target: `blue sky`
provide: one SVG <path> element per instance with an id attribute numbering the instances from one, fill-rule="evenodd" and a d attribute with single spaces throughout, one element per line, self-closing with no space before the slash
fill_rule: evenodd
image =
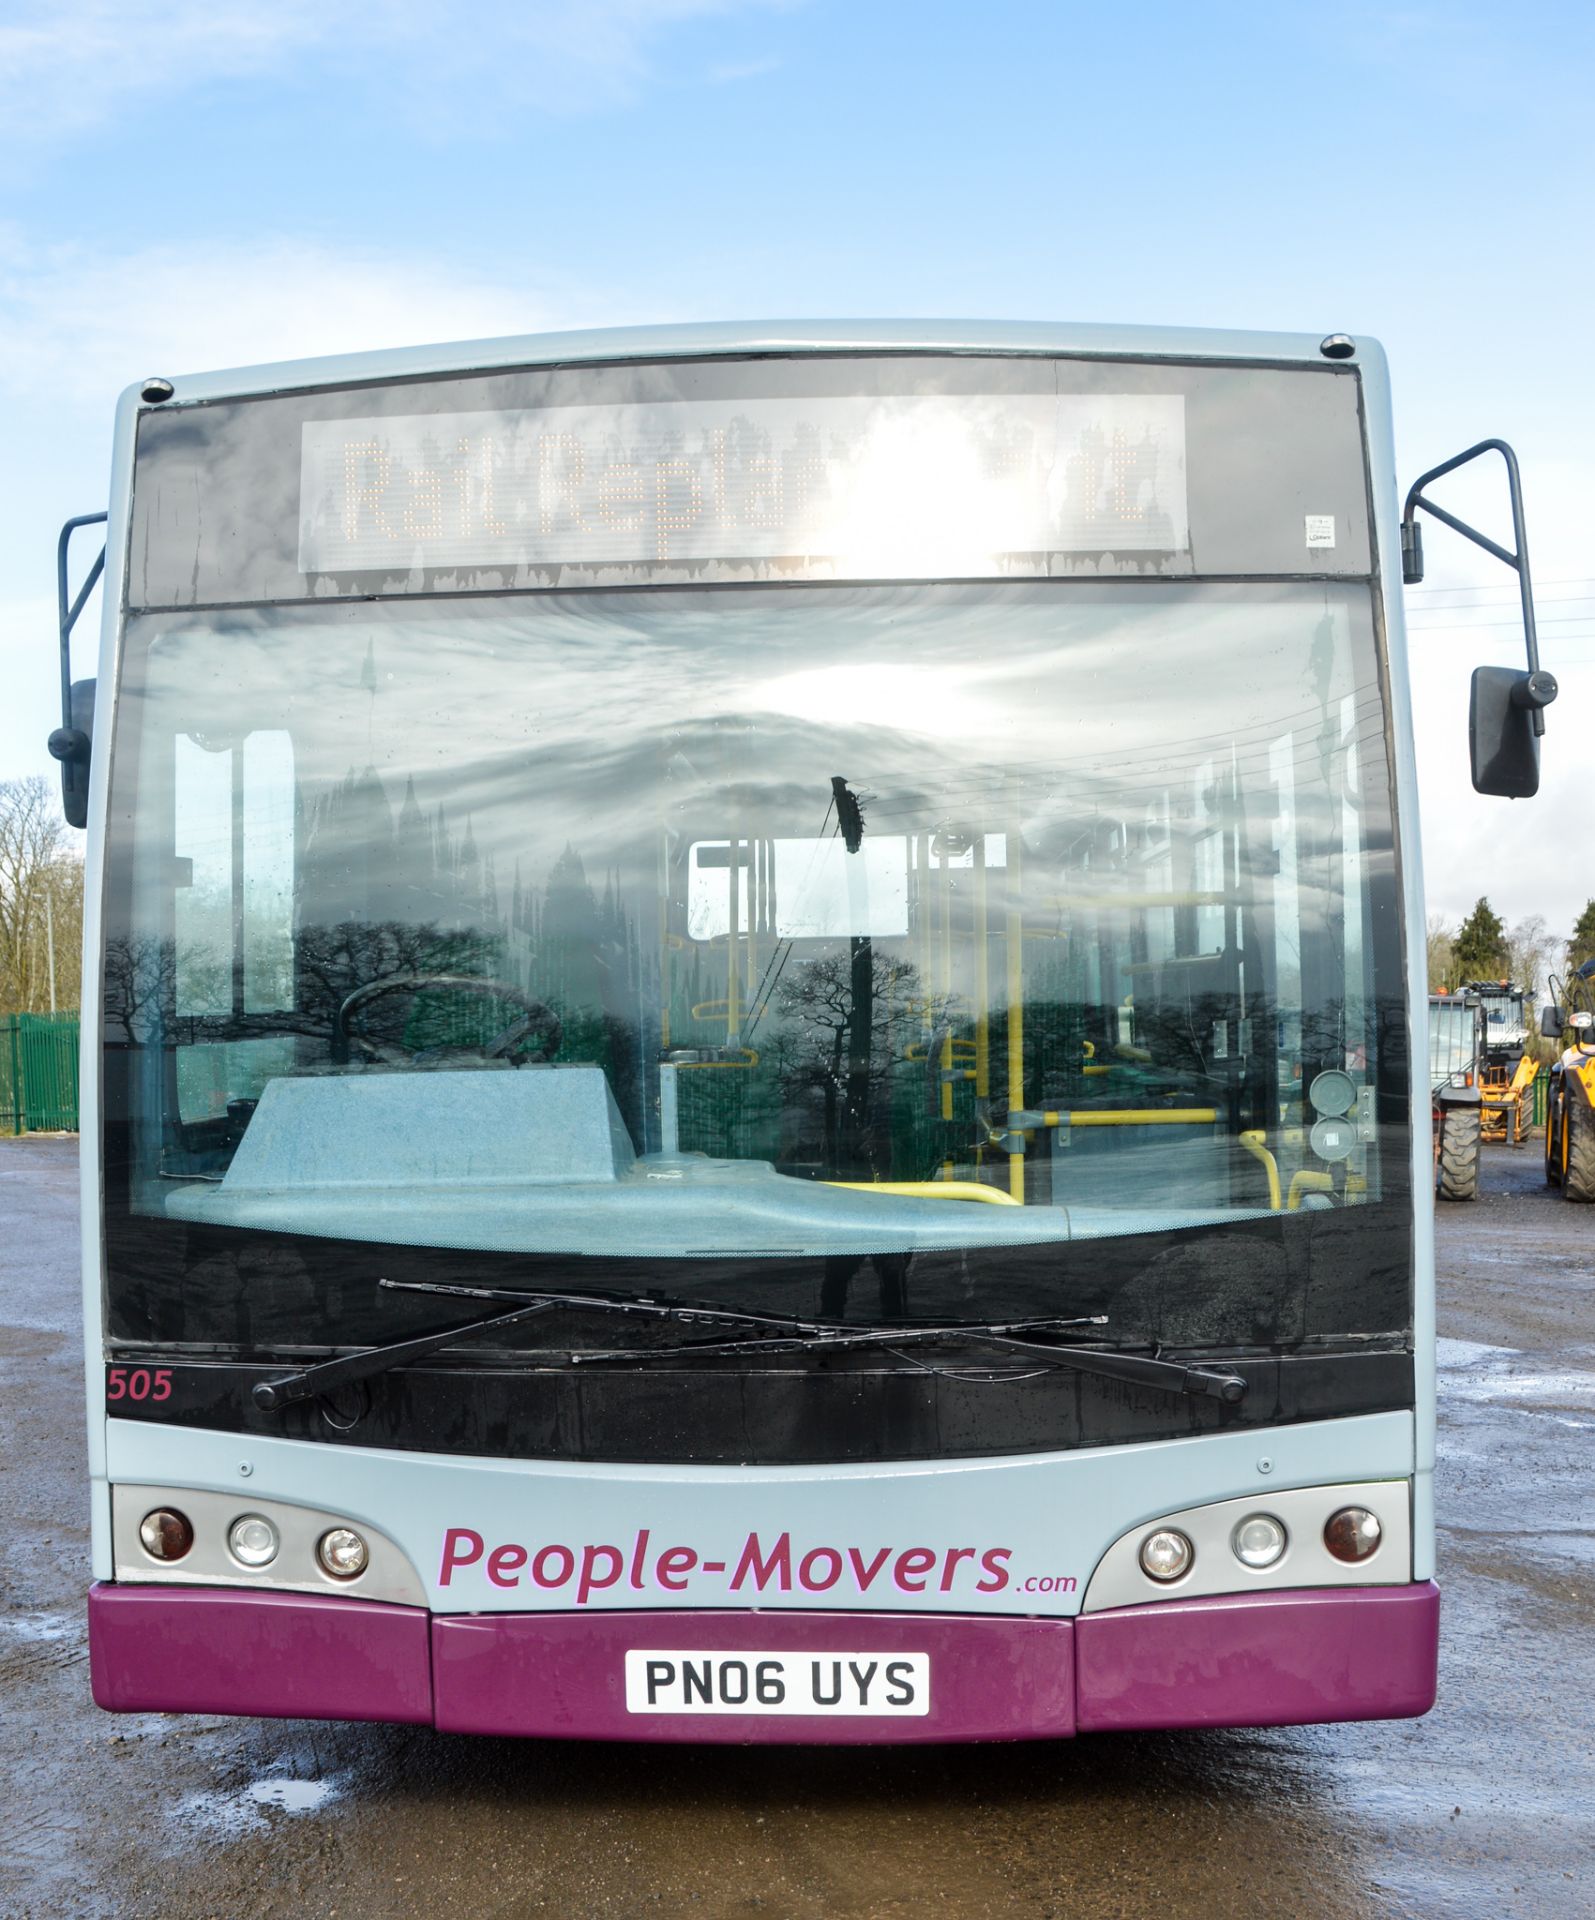
<path id="1" fill-rule="evenodd" d="M 1435 529 L 1427 587 L 1412 597 L 1430 904 L 1457 917 L 1482 890 L 1511 918 L 1538 912 L 1564 930 L 1595 884 L 1565 850 L 1595 819 L 1577 720 L 1595 698 L 1595 410 L 1587 344 L 1595 302 L 1589 103 L 1595 78 L 1595 10 L 1584 4 L 1369 6 L 907 4 L 828 0 L 599 0 L 458 8 L 406 0 L 0 1 L 0 776 L 50 767 L 54 536 L 62 518 L 103 505 L 113 397 L 131 378 L 329 351 L 588 324 L 803 315 L 981 316 L 1347 330 L 1380 336 L 1391 355 L 1404 476 L 1491 432 L 1516 443 L 1525 469 L 1546 658 L 1565 690 L 1549 721 L 1542 800 L 1515 804 L 1473 797 L 1466 774 L 1467 675 L 1473 663 L 1513 660 L 1510 576 Z M 1453 495 L 1483 516 L 1499 513 L 1494 477 Z"/>

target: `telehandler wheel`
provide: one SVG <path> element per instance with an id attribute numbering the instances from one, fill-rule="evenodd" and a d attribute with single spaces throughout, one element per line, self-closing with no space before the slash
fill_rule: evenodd
<path id="1" fill-rule="evenodd" d="M 1476 1107 L 1456 1106 L 1442 1110 L 1438 1196 L 1449 1201 L 1471 1201 L 1477 1198 L 1480 1151 L 1480 1114 Z"/>
<path id="2" fill-rule="evenodd" d="M 1575 1095 L 1567 1099 L 1563 1119 L 1565 1135 L 1565 1169 L 1562 1180 L 1563 1196 L 1570 1201 L 1595 1202 L 1595 1112 Z"/>
<path id="3" fill-rule="evenodd" d="M 1549 1089 L 1546 1112 L 1544 1144 L 1544 1162 L 1546 1183 L 1552 1188 L 1562 1185 L 1562 1139 L 1560 1086 L 1554 1079 Z"/>

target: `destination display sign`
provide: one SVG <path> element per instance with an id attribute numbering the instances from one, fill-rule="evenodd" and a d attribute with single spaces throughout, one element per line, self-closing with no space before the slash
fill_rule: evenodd
<path id="1" fill-rule="evenodd" d="M 301 424 L 298 565 L 301 575 L 504 566 L 609 568 L 680 578 L 684 567 L 746 563 L 765 578 L 785 561 L 799 577 L 906 578 L 1045 572 L 1049 555 L 1188 553 L 1185 395 L 1145 393 L 872 395 L 676 400 L 314 419 Z"/>

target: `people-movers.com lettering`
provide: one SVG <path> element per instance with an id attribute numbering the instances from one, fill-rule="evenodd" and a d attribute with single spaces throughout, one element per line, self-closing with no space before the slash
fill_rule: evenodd
<path id="1" fill-rule="evenodd" d="M 830 1546 L 794 1547 L 789 1531 L 767 1537 L 751 1531 L 731 1557 L 710 1560 L 688 1545 L 656 1543 L 650 1529 L 640 1529 L 626 1547 L 606 1543 L 529 1545 L 512 1540 L 491 1544 L 481 1532 L 463 1526 L 445 1530 L 437 1585 L 448 1589 L 466 1571 L 501 1590 L 570 1591 L 579 1606 L 610 1590 L 684 1592 L 707 1577 L 718 1577 L 733 1595 L 802 1594 L 992 1594 L 1009 1588 L 1011 1548 L 966 1546 Z"/>

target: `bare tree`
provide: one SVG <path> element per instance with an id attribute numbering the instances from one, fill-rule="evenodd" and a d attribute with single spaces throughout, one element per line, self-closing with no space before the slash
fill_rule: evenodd
<path id="1" fill-rule="evenodd" d="M 1549 933 L 1543 916 L 1531 914 L 1510 926 L 1506 934 L 1510 978 L 1513 984 L 1522 988 L 1533 997 L 1543 988 L 1566 947 L 1566 939 Z"/>
<path id="2" fill-rule="evenodd" d="M 57 811 L 48 782 L 39 775 L 0 783 L 0 1012 L 74 1010 L 80 1002 L 83 869 Z"/>
<path id="3" fill-rule="evenodd" d="M 1431 913 L 1428 918 L 1426 932 L 1428 991 L 1432 993 L 1449 992 L 1456 982 L 1455 929 L 1441 913 Z"/>
<path id="4" fill-rule="evenodd" d="M 826 1161 L 849 1171 L 875 1171 L 885 1152 L 885 1116 L 881 1110 L 889 1066 L 889 1033 L 918 991 L 918 971 L 909 963 L 877 953 L 868 939 L 856 939 L 847 954 L 831 954 L 808 962 L 781 986 L 776 999 L 796 1043 L 796 1056 L 786 1077 L 790 1092 L 817 1094 L 823 1106 Z M 938 1002 L 938 1019 L 946 1006 Z"/>

